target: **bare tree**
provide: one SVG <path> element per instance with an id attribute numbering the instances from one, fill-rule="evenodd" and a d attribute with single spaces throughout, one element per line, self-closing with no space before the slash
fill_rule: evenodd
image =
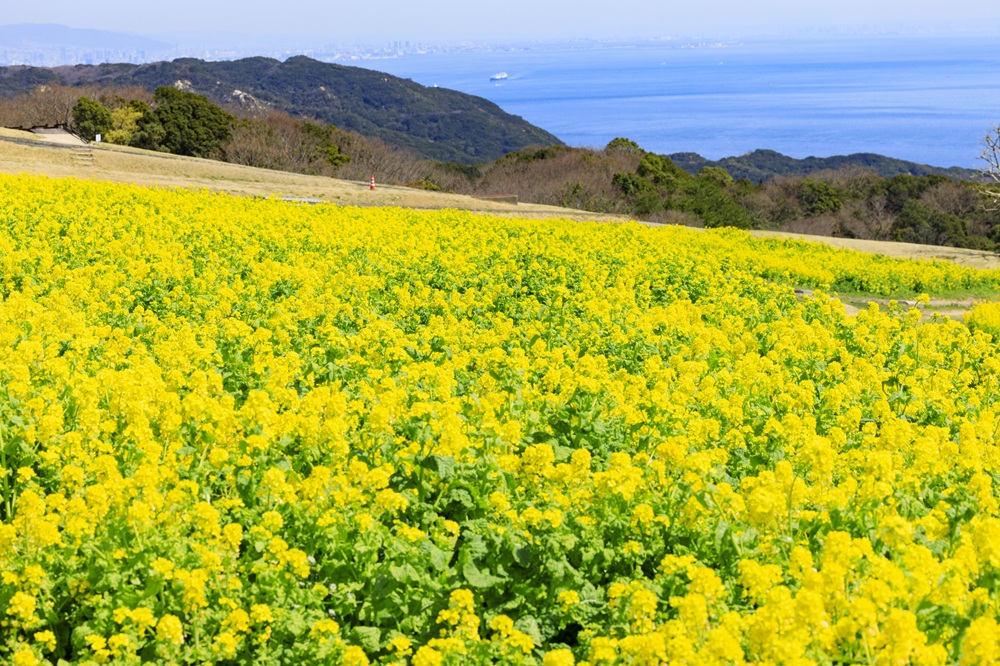
<path id="1" fill-rule="evenodd" d="M 920 203 L 931 210 L 963 218 L 967 218 L 975 213 L 979 208 L 980 201 L 976 188 L 966 183 L 955 181 L 945 181 L 932 186 L 920 194 Z"/>
<path id="2" fill-rule="evenodd" d="M 60 86 L 51 86 L 43 85 L 28 93 L 24 93 L 0 102 L 0 126 L 27 129 L 38 126 L 70 125 L 72 121 L 72 109 L 78 98 L 85 93 L 81 90 Z"/>
<path id="3" fill-rule="evenodd" d="M 338 172 L 338 176 L 345 179 L 366 181 L 373 173 L 379 183 L 403 184 L 426 178 L 432 168 L 429 162 L 410 152 L 390 145 L 374 137 L 363 137 L 355 133 L 336 130 L 335 136 L 342 152 L 351 156 L 351 161 Z"/>
<path id="4" fill-rule="evenodd" d="M 42 85 L 29 92 L 0 100 L 0 127 L 27 129 L 40 126 L 72 125 L 72 109 L 80 97 L 86 96 L 100 101 L 111 109 L 126 105 L 130 100 L 137 99 L 150 103 L 153 95 L 143 89 L 134 87 L 110 86 L 82 86 Z"/>
<path id="5" fill-rule="evenodd" d="M 890 238 L 894 224 L 898 215 L 889 206 L 887 198 L 883 195 L 870 196 L 865 203 L 863 215 L 861 219 L 868 236 L 875 240 L 886 240 Z"/>
<path id="6" fill-rule="evenodd" d="M 982 186 L 981 191 L 990 202 L 988 209 L 993 210 L 1000 209 L 1000 125 L 987 133 L 983 142 L 985 146 L 980 157 L 985 161 L 986 165 L 982 170 L 983 174 L 988 178 L 988 183 Z"/>
<path id="7" fill-rule="evenodd" d="M 327 165 L 321 159 L 319 138 L 302 131 L 303 122 L 283 113 L 271 111 L 265 118 L 247 117 L 235 124 L 230 140 L 221 147 L 220 156 L 224 161 L 248 166 L 306 173 L 325 173 Z"/>

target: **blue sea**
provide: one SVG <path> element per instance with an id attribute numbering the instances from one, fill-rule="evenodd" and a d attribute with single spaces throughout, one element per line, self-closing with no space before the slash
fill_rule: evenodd
<path id="1" fill-rule="evenodd" d="M 367 61 L 364 66 L 408 78 L 425 85 L 446 87 L 487 98 L 574 146 L 601 147 L 620 135 L 655 153 L 695 152 L 714 160 L 764 147 L 798 158 L 871 152 L 931 165 L 980 168 L 983 136 L 1000 123 L 1000 40 L 994 38 L 868 37 L 864 38 L 744 42 L 691 46 L 668 41 L 609 45 L 591 44 L 536 47 L 508 51 L 426 54 Z M 490 76 L 505 71 L 509 77 L 501 83 L 490 82 Z"/>

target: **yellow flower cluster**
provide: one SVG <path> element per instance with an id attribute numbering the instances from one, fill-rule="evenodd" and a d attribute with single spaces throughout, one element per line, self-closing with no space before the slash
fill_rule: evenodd
<path id="1" fill-rule="evenodd" d="M 941 317 L 923 324 L 917 311 L 868 309 L 851 318 L 822 288 L 882 293 L 998 289 L 1000 275 L 941 264 L 897 261 L 724 231 L 488 218 L 466 213 L 342 208 L 22 176 L 0 176 L 0 661 L 18 664 L 62 663 L 457 664 L 1000 664 L 1000 447 L 1000 367 L 994 305 L 973 311 L 970 326 Z M 818 289 L 797 299 L 793 285 Z"/>

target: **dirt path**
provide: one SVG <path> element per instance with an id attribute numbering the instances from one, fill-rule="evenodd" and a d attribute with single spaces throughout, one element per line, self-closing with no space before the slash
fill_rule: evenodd
<path id="1" fill-rule="evenodd" d="M 1000 269 L 1000 254 L 992 252 L 943 246 L 818 236 L 774 231 L 757 230 L 750 232 L 753 236 L 787 238 L 822 243 L 835 247 L 883 255 L 896 258 L 926 260 L 941 260 L 976 269 Z M 932 321 L 935 316 L 961 320 L 969 310 L 983 299 L 932 299 L 925 305 L 903 300 L 896 301 L 901 308 L 917 307 L 921 311 L 923 321 Z M 889 307 L 890 299 L 845 296 L 840 299 L 848 316 L 853 316 L 862 310 L 868 308 L 870 303 L 876 303 L 883 311 Z M 802 296 L 809 291 L 796 291 Z"/>
<path id="2" fill-rule="evenodd" d="M 80 146 L 86 146 L 86 143 L 78 137 L 60 128 L 39 128 L 31 132 L 34 136 L 47 142 L 65 145 Z"/>
<path id="3" fill-rule="evenodd" d="M 931 321 L 937 316 L 961 320 L 968 311 L 982 300 L 979 299 L 931 299 L 927 304 L 921 304 L 914 300 L 895 300 L 896 307 L 905 310 L 915 307 L 922 312 L 922 321 Z M 872 303 L 876 304 L 881 310 L 888 310 L 894 299 L 855 297 L 838 297 L 844 308 L 845 312 L 849 316 L 857 315 L 861 310 L 868 309 Z M 812 290 L 796 289 L 796 295 L 801 299 L 811 294 Z"/>
<path id="4" fill-rule="evenodd" d="M 991 269 L 1000 268 L 1000 255 L 993 252 L 952 247 L 893 242 L 818 236 L 774 231 L 758 230 L 749 232 L 754 236 L 788 238 L 822 243 L 836 247 L 900 258 L 913 259 L 938 259 L 978 269 Z"/>
<path id="5" fill-rule="evenodd" d="M 963 300 L 932 300 L 925 305 L 920 305 L 910 302 L 898 301 L 899 307 L 905 309 L 916 307 L 922 312 L 922 321 L 929 321 L 937 317 L 947 317 L 951 319 L 962 320 L 967 312 L 980 301 L 971 299 Z M 882 299 L 842 299 L 845 311 L 850 316 L 855 315 L 863 309 L 867 309 L 869 303 L 875 303 L 883 310 L 888 309 L 889 301 Z"/>

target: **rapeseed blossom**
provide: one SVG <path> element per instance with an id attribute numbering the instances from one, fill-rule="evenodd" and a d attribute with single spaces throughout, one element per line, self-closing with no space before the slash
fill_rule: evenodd
<path id="1" fill-rule="evenodd" d="M 994 303 L 978 305 L 964 323 L 896 306 L 847 317 L 831 289 L 872 293 L 998 291 L 1000 275 L 941 263 L 898 261 L 737 232 L 489 218 L 466 213 L 344 208 L 24 176 L 0 176 L 0 661 L 23 665 L 67 663 L 526 664 L 999 664 L 1000 492 L 1000 320 Z"/>

